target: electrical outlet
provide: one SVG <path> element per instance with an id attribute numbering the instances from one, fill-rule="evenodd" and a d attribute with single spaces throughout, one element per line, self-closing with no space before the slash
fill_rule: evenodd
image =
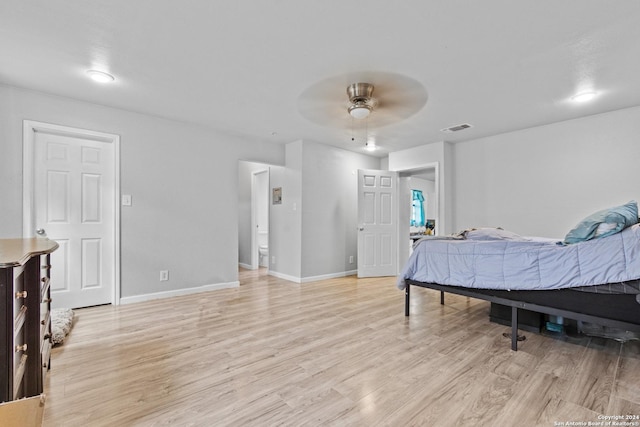
<path id="1" fill-rule="evenodd" d="M 169 279 L 169 271 L 167 270 L 161 270 L 160 273 L 160 281 L 168 281 Z"/>
<path id="2" fill-rule="evenodd" d="M 349 263 L 352 264 L 354 263 L 354 256 L 349 256 Z"/>

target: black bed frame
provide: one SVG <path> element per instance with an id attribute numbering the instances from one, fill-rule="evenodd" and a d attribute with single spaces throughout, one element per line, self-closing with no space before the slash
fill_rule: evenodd
<path id="1" fill-rule="evenodd" d="M 444 304 L 444 292 L 480 299 L 511 307 L 511 347 L 513 351 L 517 351 L 518 334 L 518 309 L 524 309 L 550 315 L 561 316 L 579 321 L 583 321 L 634 332 L 640 332 L 640 305 L 634 294 L 599 294 L 568 289 L 527 291 L 487 290 L 420 282 L 408 279 L 405 282 L 405 316 L 409 316 L 410 302 L 410 286 L 417 286 L 440 291 L 440 303 Z"/>

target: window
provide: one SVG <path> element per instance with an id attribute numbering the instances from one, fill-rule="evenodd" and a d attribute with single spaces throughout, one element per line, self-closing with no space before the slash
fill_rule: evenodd
<path id="1" fill-rule="evenodd" d="M 424 197 L 421 190 L 412 190 L 412 207 L 411 214 L 410 225 L 416 227 L 420 227 L 425 225 L 424 201 Z"/>

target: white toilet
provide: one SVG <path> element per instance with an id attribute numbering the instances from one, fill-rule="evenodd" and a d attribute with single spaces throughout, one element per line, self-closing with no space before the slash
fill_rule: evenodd
<path id="1" fill-rule="evenodd" d="M 269 259 L 268 258 L 269 254 L 268 247 L 268 232 L 258 232 L 258 240 L 259 262 L 259 266 L 264 267 L 268 267 L 268 263 Z"/>

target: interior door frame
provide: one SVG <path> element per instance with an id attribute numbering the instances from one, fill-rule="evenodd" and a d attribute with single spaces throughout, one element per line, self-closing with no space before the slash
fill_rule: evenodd
<path id="1" fill-rule="evenodd" d="M 434 170 L 435 180 L 434 178 L 435 194 L 435 206 L 436 215 L 434 215 L 435 223 L 435 234 L 440 236 L 443 232 L 442 223 L 443 214 L 442 210 L 444 207 L 441 201 L 440 183 L 441 183 L 439 162 L 430 162 L 409 168 L 399 169 L 394 170 L 399 173 L 399 179 L 409 177 L 413 174 L 426 170 Z M 400 204 L 396 206 L 398 217 L 398 249 L 397 253 L 398 259 L 398 275 L 408 259 L 409 252 L 402 250 L 401 245 L 406 236 L 406 231 L 409 230 L 409 217 L 400 216 Z M 401 200 L 402 195 L 399 195 L 398 200 Z M 399 192 L 402 190 L 399 185 Z"/>
<path id="2" fill-rule="evenodd" d="M 23 238 L 35 237 L 34 186 L 34 163 L 35 137 L 38 132 L 86 139 L 113 144 L 114 150 L 114 199 L 113 203 L 114 257 L 113 275 L 114 279 L 111 304 L 119 306 L 120 300 L 120 194 L 120 139 L 119 135 L 47 123 L 30 120 L 23 120 Z"/>
<path id="3" fill-rule="evenodd" d="M 268 166 L 267 168 L 256 170 L 251 172 L 251 268 L 254 270 L 259 269 L 259 257 L 258 253 L 259 247 L 257 240 L 257 228 L 258 224 L 257 217 L 257 200 L 258 196 L 257 191 L 257 183 L 258 175 L 265 174 L 266 172 L 267 186 L 267 191 L 269 191 L 270 170 Z M 268 204 L 267 209 L 268 223 L 270 220 L 270 207 Z M 268 195 L 267 193 L 267 203 L 268 201 Z M 268 261 L 266 265 L 270 265 Z"/>

